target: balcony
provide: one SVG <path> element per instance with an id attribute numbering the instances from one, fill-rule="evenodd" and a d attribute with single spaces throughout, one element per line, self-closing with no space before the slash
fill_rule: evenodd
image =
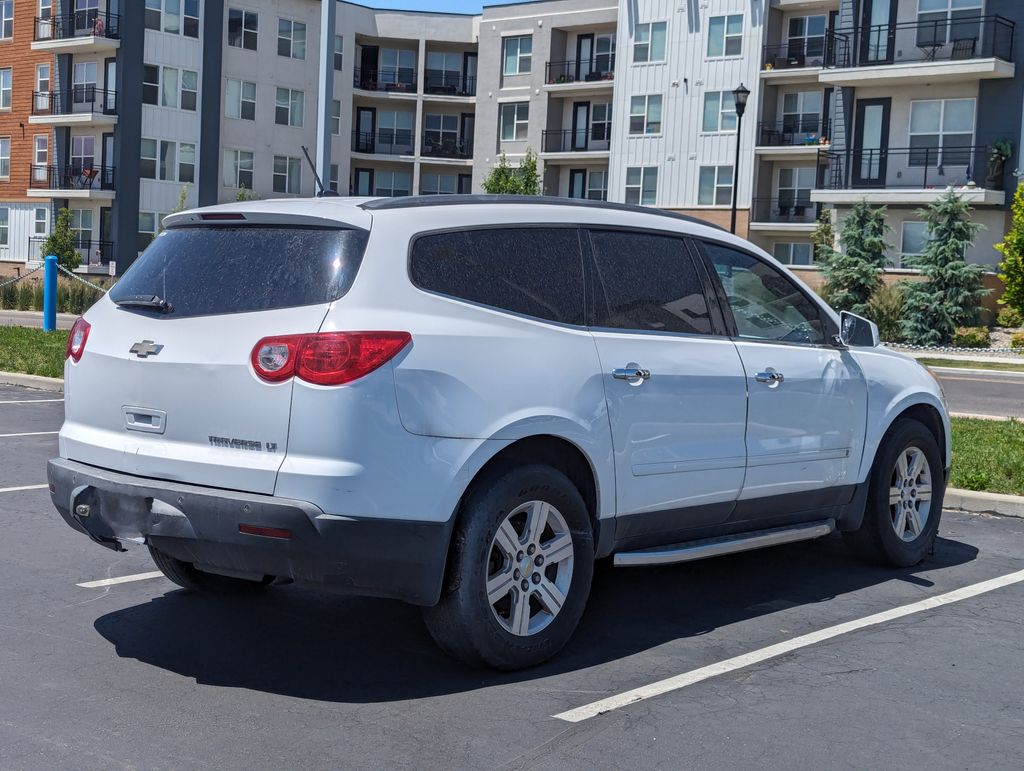
<path id="1" fill-rule="evenodd" d="M 77 85 L 71 88 L 56 92 L 34 92 L 29 123 L 50 125 L 105 126 L 114 125 L 117 121 L 117 94 L 114 90 L 101 89 L 91 85 Z"/>
<path id="2" fill-rule="evenodd" d="M 811 37 L 809 38 L 797 38 L 783 44 L 765 45 L 762 50 L 762 65 L 761 75 L 763 79 L 788 82 L 801 81 L 817 81 L 818 73 L 822 68 L 832 66 L 834 55 L 833 40 L 828 37 Z"/>
<path id="3" fill-rule="evenodd" d="M 374 132 L 365 132 L 355 131 L 352 135 L 352 152 L 373 155 L 413 156 L 415 151 L 413 131 L 405 129 L 379 129 Z"/>
<path id="4" fill-rule="evenodd" d="M 411 68 L 354 68 L 353 83 L 354 88 L 359 90 L 409 96 L 415 96 L 417 89 L 417 82 L 415 70 Z"/>
<path id="5" fill-rule="evenodd" d="M 752 198 L 750 231 L 780 234 L 789 233 L 808 233 L 814 231 L 821 206 L 811 201 L 809 191 L 793 191 L 788 194 L 781 194 L 773 198 Z"/>
<path id="6" fill-rule="evenodd" d="M 427 69 L 424 74 L 424 91 L 426 95 L 448 97 L 473 97 L 476 93 L 476 78 L 472 76 L 467 76 L 459 72 L 432 70 Z"/>
<path id="7" fill-rule="evenodd" d="M 791 115 L 780 121 L 763 121 L 758 124 L 757 142 L 755 152 L 760 155 L 769 156 L 778 156 L 790 159 L 800 157 L 814 158 L 822 147 L 829 148 L 831 127 L 828 119 L 811 115 Z"/>
<path id="8" fill-rule="evenodd" d="M 819 163 L 823 168 L 822 185 L 810 194 L 813 202 L 848 205 L 864 199 L 873 204 L 928 205 L 950 190 L 960 194 L 970 205 L 1001 205 L 1005 203 L 1004 178 L 1006 171 L 1001 168 L 997 171 L 988 169 L 989 146 L 948 146 L 944 148 L 931 147 L 869 149 L 854 149 L 847 152 L 820 150 Z"/>
<path id="9" fill-rule="evenodd" d="M 867 27 L 857 30 L 833 32 L 834 68 L 821 72 L 820 81 L 839 86 L 901 85 L 1015 77 L 1015 66 L 1013 60 L 1015 23 L 998 15 L 955 15 L 953 19 L 928 20 Z"/>
<path id="10" fill-rule="evenodd" d="M 568 159 L 586 158 L 588 155 L 597 158 L 607 158 L 610 151 L 610 127 L 603 125 L 592 126 L 588 129 L 582 128 L 575 130 L 547 130 L 542 132 L 541 155 L 550 160 L 556 160 L 552 156 L 564 156 Z"/>
<path id="11" fill-rule="evenodd" d="M 114 259 L 114 242 L 108 241 L 94 240 L 76 236 L 75 241 L 75 248 L 81 260 L 81 269 L 85 268 L 88 273 L 88 268 L 106 266 Z M 42 253 L 42 247 L 47 237 L 29 237 L 29 260 L 41 261 L 46 257 Z"/>
<path id="12" fill-rule="evenodd" d="M 30 188 L 27 195 L 37 198 L 60 198 L 94 200 L 112 200 L 114 196 L 114 184 L 115 172 L 114 167 L 102 167 L 89 164 L 74 163 L 64 166 L 50 166 L 32 165 L 30 172 Z"/>
<path id="13" fill-rule="evenodd" d="M 615 64 L 615 53 L 598 55 L 590 59 L 577 59 L 547 62 L 545 69 L 545 90 L 568 95 L 580 93 L 588 93 L 598 90 L 613 88 Z"/>
<path id="14" fill-rule="evenodd" d="M 473 159 L 473 144 L 471 140 L 435 131 L 423 133 L 421 155 L 425 158 L 463 161 Z"/>
<path id="15" fill-rule="evenodd" d="M 46 50 L 58 53 L 84 53 L 116 50 L 120 45 L 120 18 L 118 14 L 93 8 L 74 11 L 69 13 L 48 18 L 35 17 L 34 26 L 34 39 L 31 45 L 32 50 Z"/>

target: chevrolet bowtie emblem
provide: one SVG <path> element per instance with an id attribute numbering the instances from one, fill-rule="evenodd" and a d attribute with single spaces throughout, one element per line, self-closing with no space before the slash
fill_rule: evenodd
<path id="1" fill-rule="evenodd" d="M 145 358 L 158 355 L 162 350 L 164 346 L 157 344 L 150 340 L 145 340 L 136 343 L 131 347 L 129 353 L 135 354 L 139 358 Z"/>

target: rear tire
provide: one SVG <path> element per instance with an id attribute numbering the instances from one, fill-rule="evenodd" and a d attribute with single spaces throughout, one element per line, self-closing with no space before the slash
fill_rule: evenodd
<path id="1" fill-rule="evenodd" d="M 192 564 L 176 559 L 150 546 L 148 546 L 151 556 L 158 569 L 172 582 L 185 589 L 206 594 L 233 595 L 255 594 L 264 590 L 274 577 L 268 577 L 255 581 L 223 576 L 199 570 Z"/>
<path id="2" fill-rule="evenodd" d="M 446 582 L 439 604 L 422 611 L 430 635 L 447 654 L 473 666 L 488 666 L 503 670 L 515 670 L 537 665 L 559 652 L 574 633 L 588 600 L 594 565 L 593 534 L 588 510 L 577 488 L 560 472 L 545 465 L 530 465 L 497 472 L 478 482 L 465 499 L 454 534 Z"/>
<path id="3" fill-rule="evenodd" d="M 853 551 L 866 560 L 896 567 L 910 567 L 922 561 L 932 548 L 940 522 L 945 489 L 943 465 L 939 447 L 935 437 L 927 427 L 914 419 L 901 419 L 892 426 L 878 451 L 869 479 L 869 489 L 864 517 L 861 526 L 855 531 L 843 533 L 844 540 Z"/>

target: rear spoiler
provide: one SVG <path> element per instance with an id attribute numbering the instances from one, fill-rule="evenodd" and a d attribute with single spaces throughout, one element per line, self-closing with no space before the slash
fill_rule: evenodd
<path id="1" fill-rule="evenodd" d="M 197 209 L 168 215 L 163 221 L 163 228 L 168 229 L 202 226 L 231 226 L 235 227 L 248 225 L 263 226 L 296 227 L 338 229 L 369 229 L 373 216 L 354 207 L 333 210 L 345 216 L 346 222 L 334 217 L 320 216 L 315 214 L 284 211 L 254 211 L 223 209 L 219 207 L 211 207 L 207 209 Z"/>

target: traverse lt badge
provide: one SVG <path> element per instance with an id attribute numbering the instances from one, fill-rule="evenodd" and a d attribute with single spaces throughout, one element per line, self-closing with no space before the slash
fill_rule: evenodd
<path id="1" fill-rule="evenodd" d="M 152 340 L 144 340 L 140 342 L 137 342 L 130 348 L 129 353 L 135 354 L 139 358 L 145 358 L 158 355 L 162 350 L 164 346 L 159 344 L 155 344 Z"/>

